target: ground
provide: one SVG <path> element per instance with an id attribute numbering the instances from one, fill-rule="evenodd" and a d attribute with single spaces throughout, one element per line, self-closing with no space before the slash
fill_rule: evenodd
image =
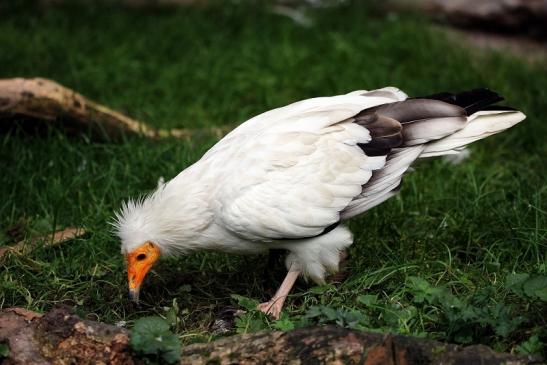
<path id="1" fill-rule="evenodd" d="M 503 351 L 545 352 L 547 307 L 547 167 L 547 126 L 542 115 L 547 108 L 547 73 L 544 66 L 522 62 L 515 56 L 471 50 L 447 37 L 419 16 L 381 13 L 355 5 L 311 11 L 312 27 L 303 27 L 264 8 L 227 4 L 219 6 L 154 10 L 67 6 L 31 9 L 28 5 L 0 6 L 0 78 L 46 76 L 89 97 L 157 127 L 198 128 L 237 124 L 260 112 L 304 98 L 395 85 L 412 95 L 486 87 L 496 90 L 529 118 L 507 132 L 472 145 L 470 158 L 456 166 L 441 160 L 421 161 L 405 179 L 400 195 L 349 223 L 356 237 L 346 269 L 349 277 L 340 285 L 314 286 L 301 282 L 291 296 L 281 321 L 272 321 L 251 310 L 236 322 L 239 333 L 268 327 L 286 329 L 310 323 L 337 323 L 349 327 L 422 336 L 459 343 L 481 343 Z M 83 316 L 111 323 L 125 322 L 128 327 L 139 317 L 154 314 L 178 316 L 176 331 L 183 343 L 210 340 L 213 320 L 228 306 L 254 308 L 250 298 L 265 301 L 276 287 L 268 279 L 282 280 L 284 265 L 266 267 L 267 258 L 202 253 L 165 261 L 154 269 L 142 288 L 142 303 L 138 308 L 129 302 L 123 260 L 109 223 L 122 200 L 151 191 L 160 176 L 169 179 L 198 159 L 218 138 L 203 131 L 188 141 L 170 139 L 154 141 L 129 135 L 122 143 L 96 142 L 82 136 L 68 136 L 56 127 L 29 133 L 18 127 L 4 129 L 0 135 L 0 245 L 11 245 L 22 234 L 27 237 L 56 227 L 84 226 L 91 234 L 55 248 L 41 248 L 26 257 L 11 256 L 0 263 L 0 307 L 20 306 L 42 312 L 59 303 L 70 304 Z"/>

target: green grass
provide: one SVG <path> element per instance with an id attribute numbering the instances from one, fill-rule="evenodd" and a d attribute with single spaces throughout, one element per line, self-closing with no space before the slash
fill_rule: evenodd
<path id="1" fill-rule="evenodd" d="M 547 306 L 541 291 L 546 290 L 547 208 L 547 124 L 543 118 L 547 105 L 547 71 L 502 54 L 482 54 L 451 42 L 419 17 L 392 14 L 385 16 L 355 5 L 313 12 L 314 27 L 302 28 L 261 8 L 230 6 L 143 11 L 98 6 L 93 10 L 72 6 L 48 8 L 0 7 L 0 78 L 46 76 L 116 109 L 158 127 L 207 127 L 241 122 L 260 112 L 304 98 L 395 85 L 413 95 L 486 86 L 502 93 L 511 105 L 524 111 L 529 119 L 509 131 L 473 145 L 471 158 L 456 167 L 439 160 L 421 162 L 405 180 L 400 195 L 350 223 L 357 242 L 351 247 L 347 279 L 343 284 L 314 287 L 301 283 L 290 298 L 282 321 L 272 322 L 252 311 L 237 322 L 239 331 L 267 328 L 286 328 L 312 323 L 338 322 L 351 327 L 418 335 L 462 343 L 482 343 L 504 351 L 538 352 L 547 340 Z M 177 300 L 177 332 L 184 343 L 212 338 L 210 327 L 216 313 L 228 305 L 239 305 L 233 294 L 265 301 L 277 284 L 264 278 L 282 279 L 284 266 L 266 270 L 266 258 L 200 253 L 160 263 L 146 280 L 142 292 L 142 306 L 136 307 L 128 301 L 123 260 L 108 223 L 123 200 L 152 190 L 159 176 L 170 178 L 195 161 L 216 141 L 206 133 L 186 142 L 174 140 L 153 141 L 129 136 L 120 144 L 90 142 L 86 137 L 69 137 L 53 127 L 40 134 L 27 133 L 16 127 L 0 134 L 0 241 L 9 246 L 17 239 L 7 233 L 18 224 L 27 237 L 55 226 L 85 226 L 91 234 L 56 248 L 39 248 L 27 257 L 11 256 L 0 264 L 0 307 L 21 306 L 42 312 L 61 302 L 72 306 L 83 316 L 108 322 L 131 321 L 146 315 L 161 314 Z M 523 284 L 512 284 L 514 272 L 533 275 Z"/>

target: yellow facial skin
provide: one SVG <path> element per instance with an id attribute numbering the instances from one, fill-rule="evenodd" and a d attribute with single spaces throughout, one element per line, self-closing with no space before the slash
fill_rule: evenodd
<path id="1" fill-rule="evenodd" d="M 158 259 L 160 256 L 160 250 L 157 245 L 147 240 L 146 242 L 125 256 L 127 265 L 128 281 L 130 297 L 134 301 L 138 303 L 140 287 L 145 277 L 148 272 Z"/>

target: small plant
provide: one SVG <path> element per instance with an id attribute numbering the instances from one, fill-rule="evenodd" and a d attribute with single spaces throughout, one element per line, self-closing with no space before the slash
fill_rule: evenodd
<path id="1" fill-rule="evenodd" d="M 507 288 L 517 295 L 522 298 L 535 300 L 546 301 L 547 303 L 547 276 L 539 274 L 533 275 L 525 273 L 514 273 L 507 276 L 505 284 Z"/>
<path id="2" fill-rule="evenodd" d="M 405 279 L 403 290 L 390 297 L 373 293 L 359 295 L 353 300 L 347 301 L 350 306 L 335 302 L 309 306 L 305 314 L 290 315 L 290 311 L 283 312 L 279 320 L 273 321 L 262 313 L 256 310 L 257 301 L 241 296 L 231 296 L 246 311 L 236 319 L 236 331 L 241 334 L 266 329 L 289 330 L 315 324 L 334 324 L 355 330 L 364 330 L 372 332 L 391 332 L 422 337 L 428 337 L 463 344 L 492 342 L 496 338 L 500 343 L 513 344 L 515 350 L 524 354 L 542 354 L 546 333 L 542 326 L 542 322 L 530 312 L 522 311 L 522 301 L 530 306 L 541 308 L 545 301 L 547 286 L 547 277 L 543 274 L 509 274 L 501 287 L 486 286 L 464 295 L 455 291 L 453 286 L 446 284 L 433 284 L 424 277 L 410 276 Z M 324 286 L 309 290 L 324 296 Z M 509 291 L 516 296 L 506 296 Z"/>
<path id="3" fill-rule="evenodd" d="M 433 288 L 425 279 L 417 277 L 409 277 L 407 285 L 410 292 L 413 296 L 413 302 L 423 310 L 434 309 L 441 315 L 436 319 L 439 328 L 444 329 L 446 335 L 449 339 L 458 343 L 467 344 L 477 340 L 482 335 L 491 331 L 502 338 L 508 338 L 524 322 L 525 318 L 517 314 L 514 305 L 502 302 L 496 302 L 489 299 L 491 295 L 486 289 L 480 290 L 471 295 L 463 297 L 456 297 L 447 286 L 441 285 Z"/>
<path id="4" fill-rule="evenodd" d="M 157 316 L 143 317 L 136 321 L 131 334 L 130 344 L 133 350 L 139 354 L 143 355 L 149 360 L 160 363 L 176 363 L 180 358 L 181 346 L 178 337 L 170 331 L 170 326 L 167 321 Z"/>
<path id="5" fill-rule="evenodd" d="M 9 346 L 5 343 L 0 343 L 0 359 L 7 358 L 9 355 L 10 349 L 9 351 Z"/>
<path id="6" fill-rule="evenodd" d="M 544 345 L 540 340 L 538 335 L 532 335 L 529 339 L 525 341 L 516 347 L 517 352 L 522 354 L 529 355 L 540 354 L 542 350 Z"/>
<path id="7" fill-rule="evenodd" d="M 235 321 L 236 333 L 244 333 L 255 332 L 260 330 L 269 329 L 288 331 L 309 325 L 310 323 L 308 319 L 304 317 L 297 317 L 299 318 L 289 317 L 286 313 L 282 313 L 280 319 L 273 321 L 262 312 L 257 310 L 258 301 L 239 295 L 232 295 L 232 298 L 237 301 L 237 304 L 245 309 L 245 312 L 238 315 Z"/>
<path id="8" fill-rule="evenodd" d="M 239 295 L 233 294 L 232 297 L 237 303 L 241 307 L 245 308 L 245 312 L 237 316 L 235 320 L 236 333 L 245 333 L 254 332 L 268 328 L 267 318 L 263 313 L 257 310 L 258 301 Z"/>
<path id="9" fill-rule="evenodd" d="M 356 310 L 337 309 L 327 306 L 320 305 L 322 306 L 314 306 L 310 307 L 304 318 L 316 320 L 319 324 L 333 323 L 343 327 L 359 330 L 364 330 L 370 325 L 366 315 Z"/>

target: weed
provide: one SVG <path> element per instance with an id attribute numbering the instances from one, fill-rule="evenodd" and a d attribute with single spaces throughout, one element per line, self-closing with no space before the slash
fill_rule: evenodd
<path id="1" fill-rule="evenodd" d="M 130 345 L 135 352 L 145 356 L 151 361 L 161 361 L 161 363 L 176 363 L 180 358 L 180 342 L 177 336 L 170 331 L 169 323 L 161 317 L 153 316 L 140 318 L 136 321 L 131 333 Z"/>

